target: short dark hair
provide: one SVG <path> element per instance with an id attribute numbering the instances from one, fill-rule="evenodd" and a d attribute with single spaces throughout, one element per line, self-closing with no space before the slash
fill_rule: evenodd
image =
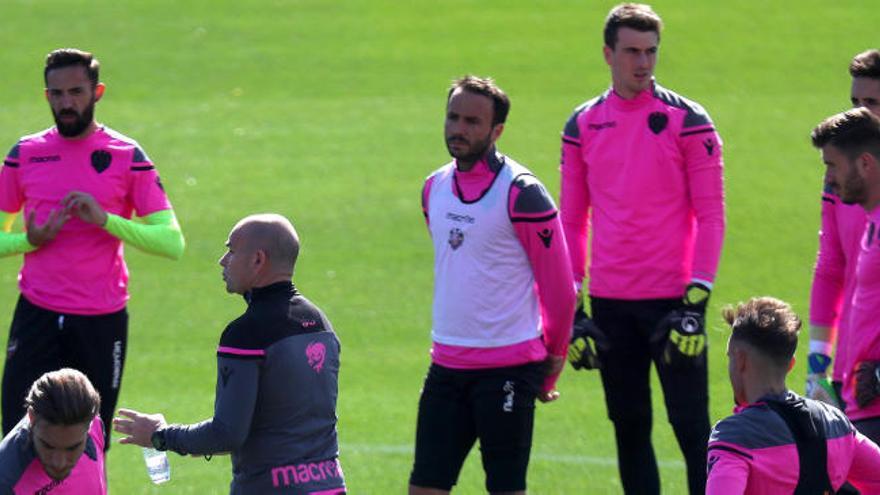
<path id="1" fill-rule="evenodd" d="M 86 423 L 90 423 L 100 410 L 100 396 L 86 376 L 79 371 L 69 368 L 63 368 L 56 371 L 45 373 L 33 383 L 25 400 L 25 406 L 39 418 L 53 425 L 76 425 Z"/>
<path id="2" fill-rule="evenodd" d="M 876 79 L 880 79 L 880 50 L 874 49 L 870 49 L 857 54 L 852 60 L 849 67 L 849 73 L 853 78 L 860 77 L 864 77 Z"/>
<path id="3" fill-rule="evenodd" d="M 505 122 L 510 109 L 510 100 L 504 91 L 496 85 L 495 81 L 491 78 L 483 78 L 472 75 L 467 75 L 453 81 L 447 96 L 448 102 L 456 88 L 485 96 L 493 100 L 493 126 Z"/>
<path id="4" fill-rule="evenodd" d="M 880 160 L 880 119 L 865 107 L 858 107 L 832 116 L 825 119 L 812 130 L 811 135 L 812 142 L 815 147 L 820 149 L 830 144 L 837 148 L 852 160 L 862 153 L 869 152 Z"/>
<path id="5" fill-rule="evenodd" d="M 46 64 L 44 70 L 44 82 L 48 86 L 48 73 L 52 70 L 70 66 L 79 65 L 84 67 L 91 82 L 93 87 L 97 86 L 99 79 L 99 73 L 100 65 L 98 60 L 94 57 L 92 53 L 73 48 L 61 48 L 53 51 L 47 55 Z"/>
<path id="6" fill-rule="evenodd" d="M 736 308 L 727 305 L 722 311 L 722 315 L 732 329 L 731 340 L 744 342 L 768 358 L 779 367 L 787 368 L 795 352 L 798 341 L 798 336 L 802 323 L 799 317 L 787 303 L 778 299 L 766 296 L 753 298 L 746 302 L 738 304 Z"/>
<path id="7" fill-rule="evenodd" d="M 604 44 L 610 48 L 614 49 L 618 38 L 618 30 L 622 27 L 630 28 L 642 32 L 656 32 L 659 41 L 662 28 L 662 21 L 659 15 L 653 11 L 649 4 L 624 3 L 616 6 L 610 11 L 606 19 L 604 30 Z"/>

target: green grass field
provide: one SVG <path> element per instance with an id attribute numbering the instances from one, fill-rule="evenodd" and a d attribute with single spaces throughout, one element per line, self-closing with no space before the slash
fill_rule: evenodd
<path id="1" fill-rule="evenodd" d="M 158 167 L 189 243 L 183 260 L 172 262 L 128 250 L 132 297 L 129 353 L 120 405 L 150 412 L 162 411 L 171 422 L 195 422 L 213 413 L 216 341 L 226 322 L 241 313 L 244 302 L 225 293 L 217 263 L 231 224 L 248 213 L 273 210 L 293 218 L 304 245 L 294 282 L 330 316 L 344 345 L 338 410 L 341 456 L 351 494 L 404 493 L 411 464 L 417 399 L 428 363 L 432 254 L 418 202 L 423 177 L 448 159 L 441 134 L 448 81 L 467 72 L 494 76 L 514 102 L 500 149 L 531 168 L 557 195 L 559 132 L 574 106 L 606 89 L 610 77 L 601 56 L 601 27 L 611 2 L 315 0 L 67 1 L 4 0 L 0 10 L 4 73 L 0 102 L 0 147 L 52 124 L 41 90 L 44 54 L 59 46 L 76 46 L 96 52 L 108 90 L 97 111 L 99 120 L 139 140 Z M 666 23 L 657 75 L 659 82 L 705 105 L 725 141 L 728 227 L 722 262 L 710 311 L 712 420 L 728 415 L 733 401 L 726 380 L 725 339 L 717 308 L 756 295 L 770 294 L 790 301 L 805 317 L 815 249 L 822 167 L 807 134 L 821 118 L 848 107 L 850 56 L 877 43 L 873 5 L 857 2 L 695 2 L 664 0 L 652 3 Z M 532 494 L 619 493 L 614 444 L 597 374 L 567 372 L 560 381 L 561 401 L 539 406 L 529 479 Z M 229 459 L 172 458 L 172 482 L 155 488 L 148 482 L 139 449 L 116 445 L 109 454 L 109 474 L 112 493 L 226 494 L 230 477 Z M 665 493 L 685 493 L 684 468 L 658 392 L 655 397 L 655 441 Z M 0 260 L 0 339 L 4 343 L 17 292 L 15 283 L 21 257 Z M 456 492 L 481 494 L 484 480 L 477 455 L 471 454 Z M 801 390 L 804 370 L 799 364 L 789 382 Z"/>

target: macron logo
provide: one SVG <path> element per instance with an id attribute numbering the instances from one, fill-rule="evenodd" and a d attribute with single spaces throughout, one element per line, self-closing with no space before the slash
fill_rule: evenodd
<path id="1" fill-rule="evenodd" d="M 588 124 L 587 126 L 588 130 L 593 130 L 598 131 L 609 128 L 616 128 L 616 121 L 607 121 L 609 122 L 604 122 L 596 124 Z"/>
<path id="2" fill-rule="evenodd" d="M 37 163 L 56 162 L 61 161 L 60 155 L 51 155 L 47 156 L 34 156 L 29 158 L 29 163 Z"/>
<path id="3" fill-rule="evenodd" d="M 546 248 L 549 248 L 551 244 L 553 235 L 553 229 L 544 229 L 538 232 L 537 234 L 540 239 Z"/>

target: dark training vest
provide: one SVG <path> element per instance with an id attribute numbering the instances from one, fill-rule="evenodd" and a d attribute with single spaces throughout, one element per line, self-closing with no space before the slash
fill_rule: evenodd
<path id="1" fill-rule="evenodd" d="M 826 433 L 824 423 L 822 419 L 823 411 L 819 408 L 811 407 L 801 398 L 790 398 L 784 402 L 769 400 L 765 404 L 783 419 L 795 439 L 799 463 L 799 476 L 794 495 L 831 495 L 835 493 L 828 475 Z"/>

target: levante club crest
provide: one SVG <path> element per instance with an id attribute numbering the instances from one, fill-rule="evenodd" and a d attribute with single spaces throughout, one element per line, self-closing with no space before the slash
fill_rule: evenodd
<path id="1" fill-rule="evenodd" d="M 448 242 L 453 249 L 454 250 L 460 247 L 463 242 L 464 238 L 464 233 L 458 228 L 454 228 L 450 230 Z"/>

